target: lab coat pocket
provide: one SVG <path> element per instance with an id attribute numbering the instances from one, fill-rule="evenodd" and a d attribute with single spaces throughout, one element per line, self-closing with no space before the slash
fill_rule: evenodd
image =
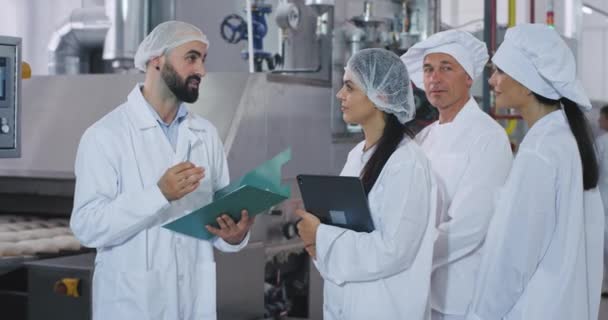
<path id="1" fill-rule="evenodd" d="M 193 300 L 194 313 L 195 315 L 194 319 L 215 319 L 216 311 L 216 266 L 215 262 L 205 262 L 195 265 L 194 268 L 191 281 L 185 285 L 193 286 L 190 291 L 194 293 Z"/>
<path id="2" fill-rule="evenodd" d="M 353 320 L 362 319 L 399 319 L 398 312 L 393 304 L 393 298 L 387 293 L 389 292 L 382 279 L 374 281 L 360 282 L 349 284 L 351 292 L 350 301 L 348 308 L 345 313 L 345 319 Z"/>
<path id="3" fill-rule="evenodd" d="M 106 273 L 106 276 L 113 278 L 114 288 L 110 288 L 114 292 L 108 292 L 102 297 L 106 302 L 99 305 L 104 309 L 101 313 L 109 309 L 113 315 L 112 319 L 166 319 L 168 315 L 166 313 L 166 298 L 163 294 L 167 291 L 163 286 L 161 272 L 156 270 L 138 272 L 134 271 L 124 272 Z"/>

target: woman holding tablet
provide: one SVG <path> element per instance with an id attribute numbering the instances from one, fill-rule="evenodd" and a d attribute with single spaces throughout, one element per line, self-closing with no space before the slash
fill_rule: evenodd
<path id="1" fill-rule="evenodd" d="M 366 49 L 358 52 L 349 60 L 345 69 L 344 84 L 336 96 L 341 101 L 344 122 L 361 125 L 365 138 L 349 154 L 341 175 L 360 177 L 367 195 L 375 230 L 369 233 L 359 232 L 323 224 L 313 214 L 300 210 L 296 212 L 302 219 L 298 224 L 298 231 L 324 280 L 324 320 L 343 319 L 429 319 L 429 305 L 428 301 L 435 223 L 438 205 L 438 194 L 429 163 L 403 124 L 415 118 L 415 107 L 408 72 L 398 56 L 384 49 Z"/>

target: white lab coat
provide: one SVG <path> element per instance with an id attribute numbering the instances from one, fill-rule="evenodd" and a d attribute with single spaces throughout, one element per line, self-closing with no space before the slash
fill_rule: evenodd
<path id="1" fill-rule="evenodd" d="M 599 179 L 598 186 L 604 207 L 605 220 L 604 243 L 604 280 L 603 291 L 608 291 L 608 133 L 604 133 L 596 139 L 596 147 L 598 155 L 599 173 Z"/>
<path id="2" fill-rule="evenodd" d="M 438 237 L 435 243 L 431 289 L 431 307 L 438 315 L 445 314 L 463 318 L 472 297 L 477 272 L 481 258 L 483 242 L 494 210 L 493 203 L 493 195 L 504 183 L 512 164 L 512 154 L 507 136 L 503 128 L 479 108 L 475 100 L 471 98 L 461 110 L 452 122 L 441 124 L 434 122 L 418 134 L 416 138 L 431 163 L 449 210 L 437 220 Z"/>
<path id="3" fill-rule="evenodd" d="M 470 312 L 467 319 L 481 319 L 536 320 L 540 319 L 563 320 L 597 320 L 600 298 L 604 216 L 599 192 L 595 189 L 584 192 L 581 164 L 578 148 L 562 110 L 557 110 L 543 117 L 534 124 L 523 140 L 506 184 L 497 197 L 496 213 L 491 224 L 486 241 L 486 247 Z"/>
<path id="4" fill-rule="evenodd" d="M 216 130 L 209 122 L 191 112 L 179 126 L 178 140 L 175 152 L 148 107 L 138 84 L 129 95 L 128 100 L 86 130 L 79 145 L 75 168 L 76 180 L 75 201 L 70 223 L 73 232 L 83 245 L 97 248 L 93 285 L 93 319 L 167 319 L 216 319 L 216 281 L 213 246 L 224 251 L 237 251 L 247 244 L 248 236 L 239 246 L 232 246 L 218 238 L 211 241 L 203 241 L 180 235 L 160 226 L 210 202 L 214 191 L 230 183 L 224 150 Z M 186 160 L 189 142 L 192 146 L 190 161 L 205 168 L 205 177 L 196 191 L 177 201 L 167 202 L 156 183 L 169 167 Z"/>
<path id="5" fill-rule="evenodd" d="M 429 164 L 419 147 L 407 137 L 388 160 L 368 196 L 369 204 L 375 228 L 371 233 L 356 232 L 323 224 L 318 228 L 316 242 L 316 265 L 324 280 L 324 320 L 410 319 L 415 320 L 429 319 L 428 299 L 432 258 L 435 216 L 438 209 L 438 195 Z M 363 152 L 364 141 L 350 152 L 341 176 L 358 176 L 373 151 Z"/>

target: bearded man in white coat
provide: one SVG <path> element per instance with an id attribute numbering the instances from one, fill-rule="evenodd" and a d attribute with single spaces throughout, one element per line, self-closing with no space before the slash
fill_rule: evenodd
<path id="1" fill-rule="evenodd" d="M 424 90 L 429 101 L 439 111 L 439 119 L 420 132 L 416 138 L 431 163 L 448 208 L 437 220 L 438 235 L 435 242 L 431 283 L 431 297 L 432 319 L 463 319 L 473 295 L 476 276 L 488 227 L 494 210 L 493 203 L 494 195 L 504 183 L 511 167 L 512 157 L 509 141 L 503 128 L 489 116 L 480 109 L 470 92 L 474 79 L 481 74 L 488 59 L 487 46 L 465 31 L 450 30 L 435 34 L 412 47 L 401 57 L 406 66 L 415 85 Z"/>
<path id="2" fill-rule="evenodd" d="M 97 249 L 93 282 L 93 319 L 193 319 L 216 319 L 216 280 L 213 247 L 228 252 L 238 251 L 247 244 L 252 220 L 244 210 L 237 224 L 225 214 L 218 218 L 219 229 L 201 225 L 217 236 L 209 242 L 180 235 L 160 226 L 213 201 L 213 193 L 229 183 L 228 168 L 224 150 L 216 129 L 211 123 L 188 110 L 183 102 L 196 102 L 200 82 L 206 73 L 204 65 L 209 44 L 205 35 L 196 26 L 176 21 L 159 24 L 141 43 L 135 56 L 135 66 L 146 73 L 145 82 L 136 85 L 124 103 L 88 128 L 81 138 L 75 163 L 76 188 L 70 226 L 83 245 Z"/>

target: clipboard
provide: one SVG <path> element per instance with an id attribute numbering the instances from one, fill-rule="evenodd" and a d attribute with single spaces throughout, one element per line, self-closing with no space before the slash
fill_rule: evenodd
<path id="1" fill-rule="evenodd" d="M 276 156 L 227 186 L 215 192 L 212 202 L 184 216 L 164 225 L 166 229 L 203 240 L 207 240 L 216 237 L 203 226 L 210 225 L 219 228 L 216 218 L 223 214 L 227 214 L 236 222 L 240 221 L 242 209 L 247 209 L 250 217 L 252 217 L 291 197 L 290 196 L 290 187 L 281 185 L 281 169 L 291 158 L 291 149 L 288 148 Z"/>

